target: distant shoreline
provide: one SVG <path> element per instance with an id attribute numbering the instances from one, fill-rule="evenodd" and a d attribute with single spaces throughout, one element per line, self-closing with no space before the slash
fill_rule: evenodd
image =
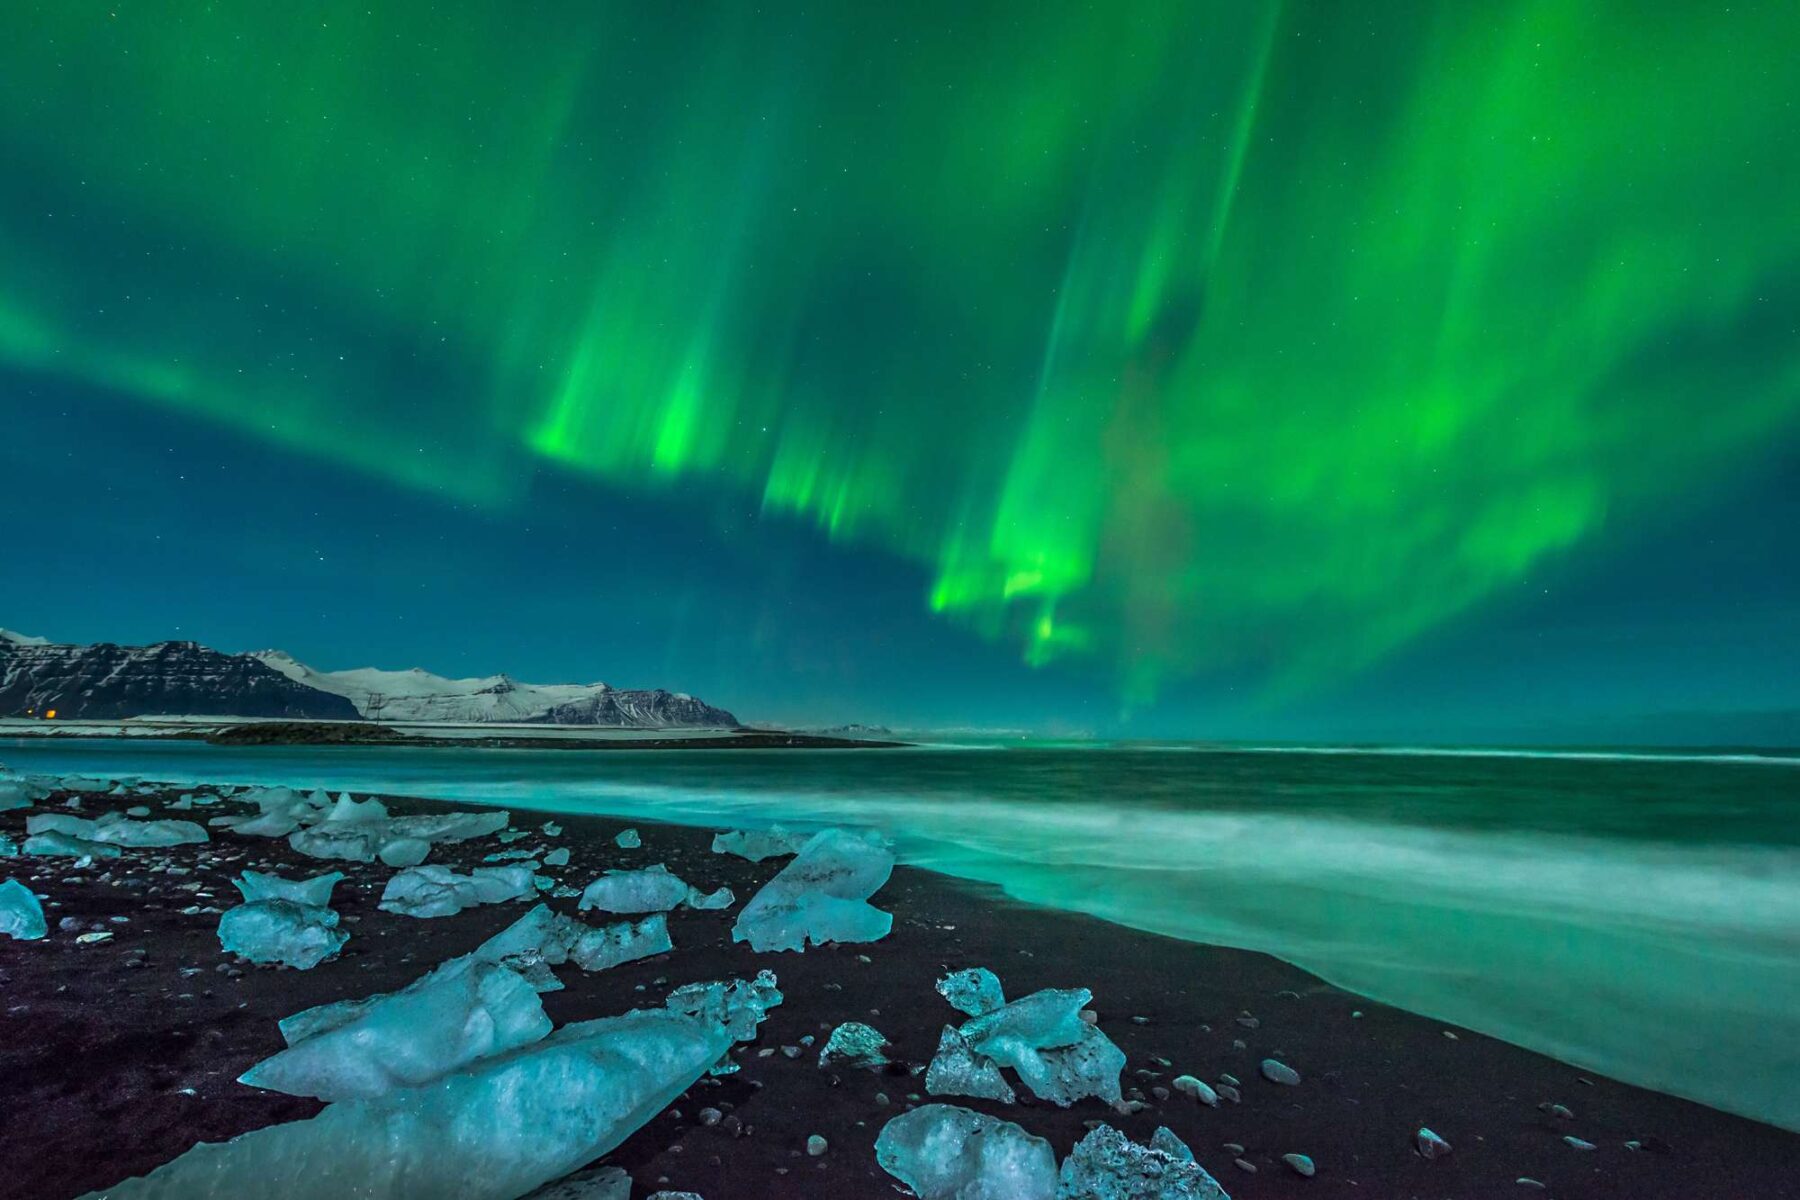
<path id="1" fill-rule="evenodd" d="M 127 718 L 116 722 L 86 722 L 53 728 L 46 723 L 19 729 L 12 723 L 0 724 L 0 734 L 53 740 L 188 741 L 228 747 L 295 746 L 509 749 L 589 751 L 844 749 L 882 749 L 906 747 L 909 743 L 760 729 L 710 730 L 635 730 L 605 726 L 545 726 L 542 734 L 527 732 L 521 726 L 506 726 L 507 732 L 491 732 L 465 727 L 453 735 L 441 727 L 426 727 L 417 732 L 372 722 L 277 721 L 228 719 L 217 725 L 200 720 L 134 723 Z"/>

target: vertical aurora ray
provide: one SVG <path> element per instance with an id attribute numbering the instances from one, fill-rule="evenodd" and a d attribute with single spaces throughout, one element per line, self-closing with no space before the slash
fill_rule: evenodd
<path id="1" fill-rule="evenodd" d="M 502 508 L 525 494 L 535 470 L 573 471 L 632 492 L 706 491 L 917 562 L 927 606 L 1042 663 L 1077 653 L 1111 665 L 1132 698 L 1195 672 L 1248 669 L 1290 689 L 1356 670 L 1531 578 L 1560 555 L 1653 520 L 1754 456 L 1799 416 L 1800 207 L 1799 16 L 1775 2 L 1717 11 L 1531 0 L 1349 6 L 1169 2 L 1112 10 L 1013 2 L 813 13 L 700 5 L 658 15 L 633 5 L 307 6 L 76 3 L 16 5 L 0 55 L 0 155 L 15 168 L 0 201 L 0 364 L 85 380 L 402 482 Z"/>

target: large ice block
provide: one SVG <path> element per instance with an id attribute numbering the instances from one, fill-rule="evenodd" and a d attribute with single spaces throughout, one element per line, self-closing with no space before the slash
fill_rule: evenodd
<path id="1" fill-rule="evenodd" d="M 579 908 L 629 914 L 669 911 L 687 899 L 689 886 L 660 863 L 641 870 L 610 870 L 588 885 L 581 895 Z"/>
<path id="2" fill-rule="evenodd" d="M 1055 1200 L 1230 1200 L 1218 1182 L 1194 1160 L 1190 1150 L 1165 1128 L 1158 1129 L 1150 1147 L 1133 1143 L 1112 1126 L 1100 1125 L 1088 1133 L 1074 1148 L 1061 1166 Z"/>
<path id="3" fill-rule="evenodd" d="M 429 865 L 412 867 L 399 872 L 388 880 L 379 904 L 382 910 L 423 918 L 449 916 L 467 908 L 531 896 L 535 890 L 533 879 L 535 864 L 475 868 L 468 874 L 460 874 L 446 867 Z"/>
<path id="4" fill-rule="evenodd" d="M 246 902 L 268 899 L 284 899 L 305 905 L 328 906 L 335 883 L 345 878 L 344 874 L 336 871 L 302 880 L 289 880 L 277 875 L 245 869 L 239 878 L 232 881 Z"/>
<path id="5" fill-rule="evenodd" d="M 627 1173 L 616 1167 L 604 1166 L 589 1170 L 585 1170 L 552 1182 L 530 1193 L 524 1200 L 630 1200 L 631 1179 Z"/>
<path id="6" fill-rule="evenodd" d="M 336 955 L 350 935 L 338 927 L 339 915 L 329 908 L 300 904 L 284 899 L 269 899 L 248 903 L 226 911 L 220 918 L 218 937 L 225 950 L 257 963 L 276 963 L 298 969 L 309 969 Z"/>
<path id="7" fill-rule="evenodd" d="M 476 963 L 457 971 L 432 973 L 403 990 L 363 1000 L 352 1019 L 291 1043 L 290 1047 L 259 1063 L 240 1076 L 240 1082 L 275 1091 L 333 1101 L 377 1096 L 396 1088 L 416 1086 L 441 1077 L 473 1061 L 535 1042 L 550 1033 L 551 1025 L 534 988 L 516 971 L 490 963 Z"/>
<path id="8" fill-rule="evenodd" d="M 374 1200 L 446 1196 L 467 1200 L 514 1200 L 589 1163 L 612 1149 L 701 1077 L 735 1042 L 751 1037 L 768 1009 L 781 999 L 766 972 L 754 983 L 695 985 L 676 992 L 665 1007 L 568 1025 L 532 1045 L 476 1062 L 431 1084 L 328 1105 L 314 1118 L 259 1129 L 226 1143 L 199 1145 L 153 1173 L 91 1194 L 89 1200 L 239 1200 L 248 1195 L 280 1196 L 284 1200 Z"/>
<path id="9" fill-rule="evenodd" d="M 378 860 L 395 867 L 415 866 L 423 862 L 431 843 L 464 841 L 494 833 L 506 827 L 511 815 L 503 810 L 487 813 L 459 812 L 384 819 L 365 817 L 342 821 L 326 821 L 292 833 L 287 840 L 295 850 L 313 857 L 371 863 Z"/>
<path id="10" fill-rule="evenodd" d="M 925 1084 L 927 1093 L 933 1095 L 956 1095 L 990 1099 L 1009 1104 L 1016 1102 L 1016 1095 L 993 1060 L 975 1053 L 958 1029 L 946 1025 L 942 1030 L 939 1046 L 927 1069 Z"/>
<path id="11" fill-rule="evenodd" d="M 35 894 L 23 884 L 12 878 L 0 884 L 0 933 L 18 940 L 35 940 L 45 937 L 47 929 L 41 905 Z"/>
<path id="12" fill-rule="evenodd" d="M 89 841 L 134 848 L 204 843 L 209 840 L 206 830 L 198 824 L 179 820 L 135 820 L 121 813 L 108 813 L 92 820 L 59 813 L 40 813 L 27 817 L 27 829 L 30 834 L 57 833 Z"/>
<path id="13" fill-rule="evenodd" d="M 1122 1100 L 1119 1077 L 1126 1063 L 1125 1054 L 1096 1027 L 1081 1020 L 1080 1012 L 1093 997 L 1087 989 L 1045 989 L 970 1020 L 959 1030 L 974 1053 L 1013 1069 L 1032 1094 L 1065 1107 L 1088 1095 L 1116 1104 Z"/>
<path id="14" fill-rule="evenodd" d="M 872 1027 L 858 1022 L 846 1022 L 834 1028 L 819 1056 L 820 1067 L 845 1066 L 877 1070 L 886 1066 L 888 1061 L 882 1050 L 888 1045 L 885 1036 Z"/>
<path id="15" fill-rule="evenodd" d="M 636 921 L 619 922 L 599 928 L 586 928 L 570 947 L 568 958 L 584 971 L 596 971 L 672 950 L 665 913 L 655 913 Z"/>
<path id="16" fill-rule="evenodd" d="M 928 1104 L 889 1120 L 876 1139 L 876 1159 L 882 1168 L 908 1186 L 922 1200 L 1050 1200 L 1057 1195 L 1057 1167 L 1051 1144 L 1012 1123 L 949 1104 Z M 1119 1193 L 1116 1200 L 1125 1200 L 1127 1193 Z"/>
<path id="17" fill-rule="evenodd" d="M 891 930 L 893 916 L 870 905 L 866 899 L 887 882 L 894 864 L 894 854 L 878 839 L 841 829 L 826 829 L 811 838 L 792 861 L 744 905 L 733 928 L 733 941 L 748 941 L 756 952 L 779 950 L 804 951 L 806 945 L 830 942 L 863 942 L 879 940 Z"/>
<path id="18" fill-rule="evenodd" d="M 24 853 L 29 855 L 81 857 L 119 857 L 122 852 L 116 845 L 92 841 L 58 832 L 47 832 L 28 837 L 23 846 Z"/>
<path id="19" fill-rule="evenodd" d="M 0 780 L 0 812 L 23 808 L 31 807 L 36 800 L 32 790 L 24 780 L 6 778 Z"/>

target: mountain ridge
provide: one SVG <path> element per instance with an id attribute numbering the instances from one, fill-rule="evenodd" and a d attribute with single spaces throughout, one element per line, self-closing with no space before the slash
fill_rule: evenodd
<path id="1" fill-rule="evenodd" d="M 106 719 L 159 715 L 227 716 L 324 720 L 375 720 L 409 722 L 550 724 L 642 729 L 739 727 L 736 716 L 689 695 L 660 689 L 619 689 L 605 683 L 540 685 L 521 682 L 506 674 L 455 680 L 416 668 L 398 671 L 367 668 L 333 672 L 319 671 L 276 649 L 232 655 L 189 641 L 165 641 L 142 646 L 57 643 L 0 629 L 0 716 L 41 717 L 54 710 L 62 719 Z"/>

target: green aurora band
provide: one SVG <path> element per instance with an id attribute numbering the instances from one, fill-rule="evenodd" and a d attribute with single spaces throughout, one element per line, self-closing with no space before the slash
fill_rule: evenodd
<path id="1" fill-rule="evenodd" d="M 536 463 L 641 494 L 678 491 L 813 522 L 831 539 L 876 545 L 922 565 L 930 608 L 1045 662 L 1074 651 L 1108 664 L 1131 700 L 1198 672 L 1251 671 L 1277 694 L 1349 673 L 1530 579 L 1571 549 L 1649 521 L 1751 464 L 1800 411 L 1800 13 L 1791 3 L 1713 5 L 1551 2 L 984 4 L 793 6 L 461 3 L 49 2 L 10 5 L 0 50 L 0 363 L 78 379 L 463 501 L 503 508 L 525 499 Z"/>

